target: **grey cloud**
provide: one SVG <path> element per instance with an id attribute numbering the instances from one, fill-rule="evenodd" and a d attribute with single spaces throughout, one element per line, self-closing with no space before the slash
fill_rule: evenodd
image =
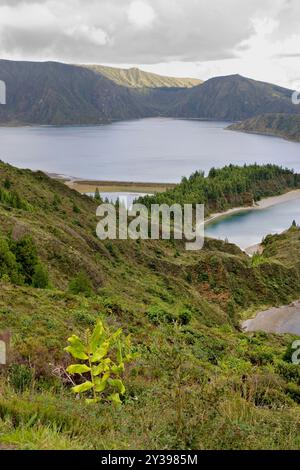
<path id="1" fill-rule="evenodd" d="M 41 28 L 36 18 L 27 18 L 24 25 L 19 23 L 13 24 L 0 14 L 0 54 L 7 56 L 11 54 L 26 58 L 41 59 L 59 59 L 71 62 L 150 63 L 164 62 L 173 60 L 184 61 L 196 61 L 215 60 L 233 57 L 241 42 L 250 37 L 253 32 L 252 18 L 258 14 L 264 15 L 272 3 L 270 0 L 252 0 L 241 5 L 240 0 L 143 0 L 154 10 L 154 20 L 146 27 L 135 26 L 128 18 L 128 9 L 133 0 L 66 0 L 62 2 L 55 0 L 0 0 L 0 8 L 6 5 L 15 16 L 26 13 L 26 7 L 33 16 L 37 4 L 49 17 L 49 25 L 45 19 Z"/>
<path id="2" fill-rule="evenodd" d="M 300 28 L 300 4 L 299 0 L 281 0 L 281 6 L 274 17 L 275 20 L 277 20 L 277 26 L 274 30 L 271 36 L 271 39 L 278 40 L 283 40 L 290 37 L 294 34 L 299 34 Z"/>

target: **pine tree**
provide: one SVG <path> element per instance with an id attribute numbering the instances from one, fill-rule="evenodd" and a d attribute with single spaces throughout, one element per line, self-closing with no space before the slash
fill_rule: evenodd
<path id="1" fill-rule="evenodd" d="M 97 187 L 95 191 L 94 199 L 98 202 L 101 203 L 103 202 L 100 194 L 99 188 Z"/>

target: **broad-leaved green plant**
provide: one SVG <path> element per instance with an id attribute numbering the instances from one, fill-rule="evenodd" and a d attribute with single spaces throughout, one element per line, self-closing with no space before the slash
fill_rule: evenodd
<path id="1" fill-rule="evenodd" d="M 85 333 L 83 340 L 73 334 L 68 340 L 69 346 L 64 349 L 73 356 L 73 358 L 80 360 L 80 363 L 70 365 L 66 370 L 68 374 L 73 375 L 78 374 L 85 380 L 81 383 L 73 387 L 72 391 L 77 394 L 85 394 L 90 395 L 86 400 L 87 403 L 96 403 L 102 400 L 107 400 L 117 406 L 121 405 L 121 397 L 124 396 L 126 390 L 121 377 L 125 368 L 125 364 L 131 361 L 134 357 L 131 346 L 130 336 L 123 338 L 122 328 L 111 334 L 100 319 L 99 320 L 96 325 L 92 334 L 89 329 Z"/>

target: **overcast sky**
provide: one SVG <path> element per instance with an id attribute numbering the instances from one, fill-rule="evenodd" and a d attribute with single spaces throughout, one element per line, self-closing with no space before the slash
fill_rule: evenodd
<path id="1" fill-rule="evenodd" d="M 300 0 L 109 0 L 0 0 L 0 58 L 35 60 L 58 60 L 74 63 L 96 63 L 126 66 L 138 66 L 146 70 L 176 76 L 191 76 L 205 79 L 218 75 L 237 73 L 257 79 L 273 82 L 296 89 L 300 89 Z"/>

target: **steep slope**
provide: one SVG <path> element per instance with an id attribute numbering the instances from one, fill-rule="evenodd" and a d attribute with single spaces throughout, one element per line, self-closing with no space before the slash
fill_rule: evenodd
<path id="1" fill-rule="evenodd" d="M 88 69 L 76 66 L 52 62 L 43 63 L 25 62 L 17 62 L 0 60 L 0 79 L 6 81 L 7 91 L 7 104 L 0 107 L 0 123 L 7 124 L 87 124 L 107 122 L 111 120 L 115 120 L 146 117 L 148 113 L 146 106 L 140 103 L 137 96 L 128 88 L 119 86 L 105 77 Z"/>
<path id="2" fill-rule="evenodd" d="M 266 114 L 234 124 L 228 127 L 229 130 L 232 130 L 250 133 L 256 133 L 281 137 L 293 141 L 300 142 L 300 115 L 280 114 Z"/>
<path id="3" fill-rule="evenodd" d="M 0 124 L 8 125 L 27 124 L 61 125 L 68 124 L 97 124 L 116 120 L 160 116 L 237 121 L 268 113 L 279 113 L 300 114 L 300 107 L 293 104 L 291 100 L 292 91 L 273 85 L 245 78 L 238 75 L 214 78 L 194 87 L 194 80 L 164 78 L 134 69 L 122 71 L 118 69 L 104 68 L 96 66 L 79 66 L 50 62 L 45 63 L 17 62 L 0 60 L 0 80 L 5 80 L 7 87 L 7 104 L 0 107 Z"/>
<path id="4" fill-rule="evenodd" d="M 95 235 L 95 201 L 38 172 L 34 173 L 0 163 L 0 330 L 9 329 L 12 336 L 11 364 L 0 373 L 0 445 L 24 449 L 233 449 L 274 449 L 299 448 L 300 390 L 299 366 L 291 364 L 289 354 L 292 338 L 269 336 L 258 333 L 247 335 L 239 331 L 238 323 L 241 312 L 249 309 L 248 316 L 262 306 L 287 303 L 300 296 L 300 244 L 299 229 L 293 227 L 281 236 L 266 237 L 264 255 L 254 262 L 233 245 L 216 240 L 207 240 L 203 250 L 196 253 L 186 252 L 181 241 L 99 241 Z M 83 399 L 76 399 L 70 392 L 70 381 L 64 370 L 71 360 L 63 349 L 70 334 L 83 335 L 100 316 L 113 331 L 120 327 L 130 334 L 138 357 L 126 370 L 124 377 L 126 392 L 121 408 L 116 410 L 103 401 L 94 405 L 86 405 Z M 30 237 L 36 246 L 40 260 L 49 271 L 51 286 L 38 288 L 31 284 L 16 282 L 10 276 L 16 245 L 19 249 L 17 262 L 28 268 L 30 257 L 22 242 Z M 75 294 L 68 289 L 68 284 L 82 269 L 92 282 L 93 293 L 89 295 Z"/>
<path id="5" fill-rule="evenodd" d="M 201 85 L 202 81 L 198 79 L 188 78 L 181 78 L 164 76 L 153 73 L 143 71 L 137 68 L 124 69 L 99 65 L 84 65 L 82 66 L 101 74 L 119 85 L 135 88 L 190 88 L 197 85 Z"/>
<path id="6" fill-rule="evenodd" d="M 300 114 L 300 107 L 293 104 L 291 99 L 293 91 L 275 85 L 257 81 L 243 77 L 239 75 L 233 75 L 231 76 L 219 77 L 213 78 L 207 81 L 202 85 L 183 92 L 178 101 L 169 112 L 170 115 L 180 117 L 218 120 L 233 121 L 245 119 L 262 114 L 269 113 L 283 113 Z"/>

